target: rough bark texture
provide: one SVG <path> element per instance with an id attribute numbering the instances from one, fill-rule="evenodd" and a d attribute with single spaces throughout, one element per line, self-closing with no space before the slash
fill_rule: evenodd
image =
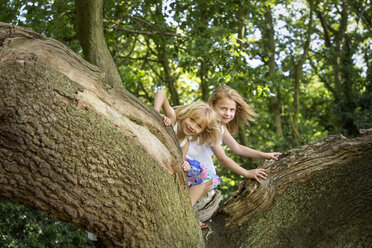
<path id="1" fill-rule="evenodd" d="M 331 136 L 321 141 L 308 144 L 298 149 L 286 152 L 277 163 L 273 161 L 264 163 L 263 167 L 267 168 L 269 176 L 261 185 L 248 180 L 241 184 L 239 188 L 211 220 L 211 230 L 205 231 L 208 247 L 253 247 L 257 248 L 278 247 L 325 247 L 372 247 L 372 135 L 365 132 L 365 136 L 353 139 L 348 139 L 342 136 Z"/>
<path id="2" fill-rule="evenodd" d="M 96 234 L 102 239 L 117 247 L 204 247 L 203 238 L 188 195 L 184 173 L 181 168 L 181 152 L 172 130 L 163 125 L 158 114 L 118 87 L 106 91 L 104 77 L 97 67 L 86 62 L 59 42 L 35 33 L 31 30 L 3 23 L 0 24 L 0 196 L 45 212 L 55 219 L 67 221 Z"/>

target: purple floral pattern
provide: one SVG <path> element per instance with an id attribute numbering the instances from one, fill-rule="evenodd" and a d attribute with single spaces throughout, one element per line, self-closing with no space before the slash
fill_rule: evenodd
<path id="1" fill-rule="evenodd" d="M 189 162 L 191 168 L 188 172 L 187 174 L 188 186 L 190 187 L 194 185 L 201 184 L 208 181 L 213 180 L 213 185 L 212 189 L 217 187 L 218 185 L 222 180 L 221 178 L 216 175 L 216 174 L 209 170 L 197 160 L 191 160 L 187 159 L 185 160 Z"/>

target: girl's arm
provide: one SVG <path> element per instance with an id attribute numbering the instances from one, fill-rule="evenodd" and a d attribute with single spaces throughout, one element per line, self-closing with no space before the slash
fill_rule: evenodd
<path id="1" fill-rule="evenodd" d="M 231 135 L 229 131 L 225 128 L 224 127 L 223 140 L 223 141 L 235 154 L 246 157 L 255 158 L 271 159 L 278 160 L 278 156 L 282 154 L 278 152 L 269 153 L 266 153 L 252 149 L 246 146 L 244 146 L 238 143 Z"/>
<path id="2" fill-rule="evenodd" d="M 160 113 L 160 109 L 163 109 L 163 111 L 165 115 L 161 115 L 163 118 L 164 124 L 168 126 L 171 124 L 174 125 L 176 122 L 176 114 L 174 110 L 169 103 L 169 102 L 164 91 L 160 90 L 158 90 L 155 95 L 154 104 L 154 110 Z M 182 149 L 183 159 L 182 167 L 185 171 L 189 171 L 190 169 L 190 165 L 185 159 L 190 144 L 190 140 L 188 140 L 186 144 L 180 149 Z"/>
<path id="3" fill-rule="evenodd" d="M 169 102 L 164 91 L 162 90 L 158 90 L 155 95 L 154 104 L 154 110 L 160 113 L 160 109 L 164 109 L 163 110 L 165 116 L 162 115 L 164 122 L 168 127 L 171 123 L 173 126 L 176 122 L 176 114 L 174 110 L 169 103 Z"/>
<path id="4" fill-rule="evenodd" d="M 247 178 L 251 178 L 256 180 L 261 183 L 261 179 L 266 179 L 267 175 L 266 173 L 266 169 L 259 168 L 255 169 L 247 170 L 238 164 L 225 154 L 224 150 L 221 145 L 222 144 L 219 144 L 212 147 L 211 148 L 218 160 L 226 167 L 232 171 Z"/>
<path id="5" fill-rule="evenodd" d="M 186 144 L 181 148 L 183 155 L 183 162 L 182 166 L 184 170 L 185 171 L 189 171 L 191 168 L 189 162 L 188 162 L 185 160 L 186 156 L 187 153 L 190 145 L 190 140 L 188 140 Z"/>
<path id="6" fill-rule="evenodd" d="M 183 160 L 185 160 L 186 156 L 187 153 L 190 145 L 190 140 L 188 139 L 185 145 L 182 147 L 181 148 L 183 155 Z"/>

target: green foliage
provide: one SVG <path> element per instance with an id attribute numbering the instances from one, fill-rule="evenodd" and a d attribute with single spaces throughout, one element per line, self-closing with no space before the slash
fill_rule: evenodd
<path id="1" fill-rule="evenodd" d="M 14 247 L 23 248 L 36 247 L 40 248 L 47 247 L 58 247 L 62 248 L 69 247 L 75 247 L 84 248 L 93 247 L 92 243 L 87 238 L 86 232 L 75 227 L 67 223 L 53 220 L 43 213 L 35 210 L 29 209 L 21 205 L 16 205 L 5 199 L 0 198 L 0 247 Z"/>
<path id="2" fill-rule="evenodd" d="M 74 2 L 66 0 L 60 1 L 53 1 L 43 0 L 35 1 L 14 0 L 10 1 L 2 1 L 0 6 L 2 11 L 0 13 L 0 21 L 11 23 L 18 25 L 32 28 L 34 31 L 56 39 L 62 42 L 76 52 L 80 52 L 81 49 L 76 37 L 76 33 L 74 29 L 74 23 L 75 17 Z"/>
<path id="3" fill-rule="evenodd" d="M 15 0 L 13 1 L 5 1 L 1 0 L 0 3 L 0 10 L 1 8 L 0 15 L 0 20 L 3 22 L 9 23 L 13 23 L 16 22 L 17 18 L 20 14 L 21 11 L 22 1 Z"/>

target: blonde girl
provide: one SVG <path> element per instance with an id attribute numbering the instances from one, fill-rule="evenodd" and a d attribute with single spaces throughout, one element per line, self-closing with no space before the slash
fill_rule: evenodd
<path id="1" fill-rule="evenodd" d="M 277 152 L 269 153 L 261 152 L 239 144 L 232 136 L 231 133 L 235 134 L 240 124 L 245 123 L 249 124 L 249 121 L 253 121 L 256 115 L 252 108 L 248 105 L 237 91 L 227 86 L 221 86 L 212 93 L 209 99 L 209 105 L 213 108 L 220 118 L 221 124 L 222 140 L 215 145 L 202 145 L 192 142 L 190 145 L 186 158 L 199 161 L 215 174 L 215 169 L 212 158 L 214 154 L 220 162 L 226 167 L 232 171 L 245 177 L 254 179 L 259 182 L 267 177 L 266 170 L 261 168 L 249 170 L 242 167 L 225 154 L 224 150 L 221 145 L 222 141 L 230 148 L 231 151 L 238 155 L 253 158 L 273 159 L 276 160 L 281 153 Z M 200 197 L 196 201 L 213 188 L 213 184 L 204 184 L 205 187 L 200 187 L 198 194 Z"/>
<path id="2" fill-rule="evenodd" d="M 221 138 L 219 118 L 214 110 L 206 103 L 199 101 L 183 106 L 171 107 L 164 91 L 158 90 L 155 96 L 154 105 L 154 110 L 160 113 L 160 109 L 163 109 L 164 115 L 161 115 L 166 126 L 172 125 L 175 131 L 183 153 L 183 158 L 184 160 L 183 167 L 185 171 L 190 171 L 190 162 L 192 171 L 194 171 L 193 166 L 196 162 L 185 158 L 190 144 L 192 142 L 199 145 L 216 144 Z M 190 195 L 192 202 L 194 197 L 192 185 L 189 184 Z"/>

